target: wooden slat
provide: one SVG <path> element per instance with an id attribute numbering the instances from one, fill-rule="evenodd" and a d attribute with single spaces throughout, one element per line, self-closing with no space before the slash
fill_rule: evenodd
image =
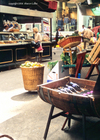
<path id="1" fill-rule="evenodd" d="M 97 51 L 99 47 L 100 49 L 100 39 L 99 39 L 93 48 L 88 57 L 89 58 L 85 58 L 90 62 L 88 63 L 93 63 L 93 62 L 96 58 L 97 54 L 98 56 L 98 51 Z M 92 59 L 92 60 L 91 61 L 91 59 Z"/>
<path id="2" fill-rule="evenodd" d="M 69 48 L 70 56 L 70 64 L 73 64 L 72 58 L 72 54 L 71 47 Z"/>
<path id="3" fill-rule="evenodd" d="M 97 57 L 100 52 L 100 45 L 96 50 L 92 58 L 91 59 L 91 63 L 93 63 Z"/>

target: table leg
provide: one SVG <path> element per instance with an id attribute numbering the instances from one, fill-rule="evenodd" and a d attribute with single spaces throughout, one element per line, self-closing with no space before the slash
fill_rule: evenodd
<path id="1" fill-rule="evenodd" d="M 63 130 L 67 122 L 68 118 L 67 117 L 61 129 L 62 130 Z"/>
<path id="2" fill-rule="evenodd" d="M 86 140 L 86 117 L 83 113 L 82 115 L 82 119 L 83 131 L 83 140 Z"/>
<path id="3" fill-rule="evenodd" d="M 98 66 L 98 64 L 95 64 L 96 69 L 99 76 L 100 72 Z"/>
<path id="4" fill-rule="evenodd" d="M 70 117 L 68 120 L 68 127 L 70 130 L 71 119 Z M 68 115 L 71 117 L 71 114 Z"/>
<path id="5" fill-rule="evenodd" d="M 54 110 L 54 106 L 52 104 L 49 116 L 46 127 L 44 135 L 44 140 L 46 140 L 46 139 L 48 132 L 50 124 L 52 117 L 53 112 Z"/>
<path id="6" fill-rule="evenodd" d="M 73 64 L 72 57 L 72 53 L 71 48 L 69 52 L 70 52 L 70 60 L 71 64 Z"/>
<path id="7" fill-rule="evenodd" d="M 90 67 L 90 68 L 85 78 L 85 79 L 89 79 L 92 73 L 95 66 L 93 63 Z"/>

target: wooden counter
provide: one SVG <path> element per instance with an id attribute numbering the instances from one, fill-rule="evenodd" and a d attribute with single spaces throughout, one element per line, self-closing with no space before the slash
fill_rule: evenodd
<path id="1" fill-rule="evenodd" d="M 20 43 L 12 43 L 4 44 L 0 44 L 0 68 L 11 66 L 17 67 L 15 66 L 19 65 L 25 61 L 29 60 L 30 61 L 37 61 L 37 56 L 41 55 L 40 54 L 40 53 L 35 52 L 35 50 L 34 46 L 31 45 L 31 42 L 24 42 Z M 43 59 L 52 59 L 52 43 L 49 41 L 45 42 L 44 40 L 42 43 L 43 49 L 43 53 L 41 54 Z"/>

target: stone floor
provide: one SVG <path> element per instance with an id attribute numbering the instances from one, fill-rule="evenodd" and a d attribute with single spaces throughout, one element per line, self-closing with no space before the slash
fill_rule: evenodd
<path id="1" fill-rule="evenodd" d="M 40 98 L 37 93 L 27 91 L 24 89 L 22 76 L 20 67 L 19 68 L 13 69 L 0 72 L 0 123 L 0 134 L 6 134 L 11 136 L 16 140 L 43 140 L 43 137 L 49 113 L 51 106 L 50 104 L 43 102 Z M 61 129 L 65 119 L 64 117 L 59 117 L 52 120 L 51 123 L 48 134 L 47 139 L 48 140 L 82 140 L 82 123 L 74 120 L 71 121 L 71 127 L 69 131 L 62 131 Z M 88 117 L 86 123 L 87 121 L 86 128 L 87 136 L 87 140 L 100 140 L 100 131 L 99 133 L 100 127 L 100 119 L 91 117 Z M 53 57 L 52 61 L 60 60 L 60 55 L 62 51 L 62 49 L 53 49 L 53 52 L 56 52 L 56 54 L 53 53 Z M 44 84 L 47 80 L 47 75 L 49 72 L 47 66 L 48 61 L 42 62 L 45 64 L 44 77 Z M 82 69 L 82 75 L 84 78 L 84 72 L 88 70 L 85 67 L 83 71 Z M 56 113 L 60 111 L 62 111 L 56 108 L 55 107 L 54 113 Z M 96 80 L 97 76 L 91 79 Z M 6 138 L 1 138 L 2 140 L 6 140 Z"/>

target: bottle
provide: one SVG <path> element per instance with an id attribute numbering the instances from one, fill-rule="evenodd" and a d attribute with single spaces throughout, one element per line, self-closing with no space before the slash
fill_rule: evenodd
<path id="1" fill-rule="evenodd" d="M 66 85 L 67 88 L 73 92 L 77 93 L 77 91 L 71 86 Z"/>
<path id="2" fill-rule="evenodd" d="M 58 89 L 61 93 L 61 91 L 67 93 L 68 93 L 64 87 L 58 87 Z"/>
<path id="3" fill-rule="evenodd" d="M 75 83 L 71 82 L 67 85 L 69 85 L 76 89 L 77 91 L 81 91 L 81 89 L 79 85 Z"/>
<path id="4" fill-rule="evenodd" d="M 81 78 L 81 73 L 78 73 L 78 78 Z"/>
<path id="5" fill-rule="evenodd" d="M 72 91 L 70 89 L 66 88 L 65 89 L 68 93 L 72 93 Z"/>

